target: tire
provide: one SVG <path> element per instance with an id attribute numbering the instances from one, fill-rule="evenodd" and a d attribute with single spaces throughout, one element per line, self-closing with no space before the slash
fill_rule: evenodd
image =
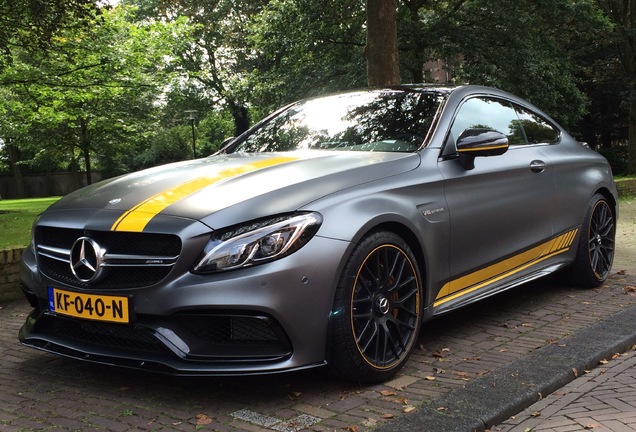
<path id="1" fill-rule="evenodd" d="M 603 284 L 609 275 L 613 261 L 615 248 L 616 219 L 613 207 L 602 194 L 596 194 L 590 202 L 581 230 L 575 260 L 566 271 L 564 275 L 567 282 L 572 285 L 584 288 L 594 288 Z"/>
<path id="2" fill-rule="evenodd" d="M 336 292 L 330 323 L 330 334 L 328 359 L 333 371 L 342 378 L 363 383 L 371 383 L 383 381 L 391 377 L 404 366 L 418 338 L 422 315 L 422 283 L 417 263 L 412 252 L 404 240 L 391 232 L 381 231 L 369 235 L 358 244 L 349 258 L 341 276 Z"/>

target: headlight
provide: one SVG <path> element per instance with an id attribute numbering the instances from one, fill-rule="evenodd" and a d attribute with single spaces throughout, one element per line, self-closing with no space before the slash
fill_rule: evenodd
<path id="1" fill-rule="evenodd" d="M 214 233 L 203 252 L 202 257 L 194 267 L 192 272 L 199 273 L 210 273 L 235 269 L 268 262 L 290 254 L 304 246 L 316 232 L 322 221 L 322 217 L 317 213 L 286 216 L 253 223 Z"/>
<path id="2" fill-rule="evenodd" d="M 36 249 L 35 234 L 36 226 L 41 216 L 42 215 L 38 215 L 33 222 L 31 226 L 31 233 L 30 242 L 29 246 L 34 256 L 38 255 L 37 254 Z"/>

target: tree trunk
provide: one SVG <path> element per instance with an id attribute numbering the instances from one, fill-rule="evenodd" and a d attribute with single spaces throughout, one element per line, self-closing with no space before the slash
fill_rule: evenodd
<path id="1" fill-rule="evenodd" d="M 25 188 L 24 183 L 23 177 L 19 165 L 19 150 L 15 145 L 8 142 L 5 142 L 7 146 L 7 150 L 9 158 L 9 162 L 15 181 L 16 189 L 15 198 L 26 198 Z"/>
<path id="2" fill-rule="evenodd" d="M 629 127 L 628 138 L 628 161 L 627 168 L 628 174 L 632 175 L 636 174 L 636 57 L 636 16 L 636 0 L 626 0 L 624 3 L 624 21 L 627 31 L 622 42 L 619 47 L 619 57 L 627 75 L 630 88 L 629 112 L 628 123 Z"/>
<path id="3" fill-rule="evenodd" d="M 397 23 L 396 0 L 366 0 L 367 36 L 367 43 L 365 49 L 367 61 L 367 77 L 369 86 L 380 86 L 395 85 L 400 83 L 399 60 L 397 45 Z"/>
<path id="4" fill-rule="evenodd" d="M 74 148 L 70 150 L 72 151 L 71 155 L 71 162 L 69 168 L 71 173 L 72 185 L 73 190 L 77 190 L 80 188 L 79 175 L 79 164 L 74 154 Z"/>
<path id="5" fill-rule="evenodd" d="M 409 33 L 410 43 L 407 44 L 412 47 L 412 51 L 410 54 L 411 60 L 409 70 L 411 74 L 411 82 L 417 83 L 421 83 L 425 82 L 424 70 L 426 46 L 424 38 L 421 33 L 421 26 L 419 14 L 419 10 L 423 6 L 423 2 L 412 1 L 408 1 L 403 3 L 407 8 L 409 12 L 410 29 Z"/>
<path id="6" fill-rule="evenodd" d="M 47 159 L 46 170 L 46 188 L 45 190 L 46 196 L 53 196 L 54 194 L 54 183 L 52 175 L 52 166 L 51 159 Z"/>
<path id="7" fill-rule="evenodd" d="M 80 119 L 80 127 L 81 135 L 80 139 L 81 143 L 81 147 L 83 154 L 85 164 L 86 174 L 86 184 L 88 185 L 92 184 L 92 179 L 90 155 L 90 140 L 87 122 L 86 119 Z"/>
<path id="8" fill-rule="evenodd" d="M 633 88 L 630 95 L 629 114 L 629 120 L 628 127 L 629 125 L 628 140 L 628 153 L 627 174 L 633 175 L 636 174 L 636 90 Z"/>
<path id="9" fill-rule="evenodd" d="M 229 108 L 234 120 L 235 127 L 234 136 L 238 136 L 249 128 L 250 124 L 249 114 L 247 108 L 241 104 L 237 101 L 232 99 L 233 100 L 228 100 L 228 104 Z"/>

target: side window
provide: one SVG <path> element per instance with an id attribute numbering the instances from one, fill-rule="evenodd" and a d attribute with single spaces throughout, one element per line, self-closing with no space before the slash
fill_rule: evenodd
<path id="1" fill-rule="evenodd" d="M 540 116 L 539 115 L 519 106 L 515 106 L 515 109 L 525 132 L 529 144 L 548 143 L 554 143 L 558 142 L 560 135 L 560 131 L 553 126 Z"/>
<path id="2" fill-rule="evenodd" d="M 509 143 L 511 145 L 527 144 L 527 142 L 521 122 L 511 104 L 505 101 L 480 97 L 469 99 L 462 104 L 451 128 L 451 133 L 454 141 L 465 129 L 472 128 L 482 128 L 499 131 L 508 137 Z"/>

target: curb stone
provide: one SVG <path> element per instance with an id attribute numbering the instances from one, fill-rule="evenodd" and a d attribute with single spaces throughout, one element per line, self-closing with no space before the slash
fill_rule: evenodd
<path id="1" fill-rule="evenodd" d="M 379 432 L 392 432 L 396 430 L 429 430 L 451 432 L 483 432 L 488 427 L 498 424 L 529 407 L 538 400 L 564 386 L 586 371 L 595 367 L 602 360 L 610 358 L 613 354 L 626 351 L 636 343 L 636 305 L 615 314 L 562 340 L 539 349 L 527 356 L 497 369 L 485 376 L 469 383 L 464 387 L 437 398 L 418 409 L 412 414 L 399 417 L 373 430 Z"/>

